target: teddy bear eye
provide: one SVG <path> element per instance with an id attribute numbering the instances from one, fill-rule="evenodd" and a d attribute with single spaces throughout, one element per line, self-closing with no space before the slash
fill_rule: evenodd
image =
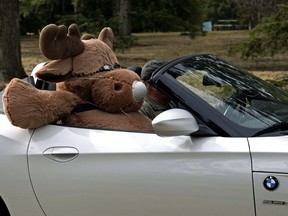
<path id="1" fill-rule="evenodd" d="M 120 83 L 115 83 L 114 86 L 114 90 L 116 91 L 120 91 L 122 88 L 122 84 Z"/>

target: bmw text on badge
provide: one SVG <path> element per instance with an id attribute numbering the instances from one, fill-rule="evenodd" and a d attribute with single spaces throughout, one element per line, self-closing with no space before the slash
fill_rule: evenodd
<path id="1" fill-rule="evenodd" d="M 264 181 L 263 184 L 265 188 L 266 189 L 270 191 L 272 191 L 278 188 L 279 184 L 279 183 L 278 179 L 274 176 L 267 176 Z"/>

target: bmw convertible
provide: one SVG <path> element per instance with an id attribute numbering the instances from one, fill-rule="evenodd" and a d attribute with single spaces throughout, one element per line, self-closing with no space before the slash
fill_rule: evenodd
<path id="1" fill-rule="evenodd" d="M 171 61 L 156 70 L 149 83 L 168 96 L 178 107 L 160 113 L 152 122 L 154 133 L 117 130 L 75 127 L 53 124 L 34 129 L 22 129 L 11 124 L 3 110 L 3 104 L 0 105 L 0 216 L 92 216 L 186 216 L 190 215 L 207 216 L 286 216 L 288 211 L 288 94 L 246 71 L 212 55 L 189 55 Z"/>

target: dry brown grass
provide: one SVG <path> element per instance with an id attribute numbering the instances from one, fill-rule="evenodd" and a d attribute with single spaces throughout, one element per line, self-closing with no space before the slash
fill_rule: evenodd
<path id="1" fill-rule="evenodd" d="M 21 54 L 23 67 L 27 74 L 30 74 L 35 66 L 39 63 L 40 63 L 47 60 L 41 53 L 39 49 L 38 40 L 39 39 L 38 36 L 25 36 L 21 38 Z"/>
<path id="2" fill-rule="evenodd" d="M 203 53 L 216 55 L 236 65 L 247 69 L 261 78 L 269 80 L 279 80 L 288 79 L 288 65 L 287 57 L 283 55 L 279 55 L 272 58 L 262 58 L 255 60 L 244 61 L 240 57 L 240 55 L 229 55 L 228 51 L 231 46 L 243 40 L 248 37 L 248 31 L 215 31 L 210 33 L 209 33 L 204 37 L 200 36 L 193 40 L 189 38 L 189 36 L 178 33 L 145 33 L 133 34 L 137 39 L 132 47 L 128 50 L 124 52 L 116 52 L 119 61 L 122 67 L 134 65 L 142 66 L 146 61 L 153 59 L 171 60 L 184 55 L 195 54 L 199 54 Z M 39 50 L 38 41 L 38 36 L 26 36 L 21 39 L 22 63 L 27 74 L 30 74 L 33 68 L 39 63 L 47 60 L 41 53 Z"/>
<path id="3" fill-rule="evenodd" d="M 240 54 L 234 55 L 229 55 L 229 48 L 234 45 L 242 41 L 248 37 L 248 31 L 215 31 L 208 34 L 204 37 L 198 37 L 192 40 L 187 36 L 182 35 L 179 33 L 152 33 L 134 34 L 138 39 L 133 47 L 128 51 L 124 53 L 117 53 L 120 63 L 126 65 L 133 63 L 143 64 L 148 60 L 156 58 L 170 60 L 184 55 L 206 53 L 213 54 L 225 59 L 239 66 L 252 70 L 268 71 L 282 70 L 288 68 L 286 56 L 280 55 L 273 58 L 260 58 L 256 60 L 252 60 L 246 61 L 240 58 Z"/>
<path id="4" fill-rule="evenodd" d="M 159 59 L 170 60 L 184 55 L 193 54 L 207 53 L 216 55 L 234 64 L 247 69 L 259 76 L 263 76 L 264 79 L 280 79 L 287 78 L 288 65 L 286 56 L 280 55 L 273 58 L 263 58 L 256 60 L 243 61 L 240 57 L 240 55 L 229 55 L 228 51 L 229 47 L 243 40 L 248 37 L 248 31 L 215 31 L 208 34 L 204 37 L 200 36 L 193 40 L 189 38 L 189 36 L 178 33 L 145 33 L 133 34 L 137 39 L 132 47 L 128 50 L 124 52 L 116 52 L 119 61 L 122 67 L 125 67 L 133 65 L 142 65 L 147 61 L 153 59 Z M 22 61 L 25 71 L 29 74 L 37 63 L 48 60 L 40 53 L 38 46 L 38 36 L 24 36 L 21 41 L 22 57 Z"/>
<path id="5" fill-rule="evenodd" d="M 210 32 L 207 36 L 203 37 L 198 37 L 192 40 L 186 35 L 182 35 L 179 33 L 150 33 L 134 34 L 138 39 L 133 47 L 128 51 L 124 53 L 117 53 L 120 62 L 126 64 L 124 65 L 133 63 L 144 64 L 148 60 L 155 59 L 161 59 L 170 60 L 184 55 L 205 53 L 214 54 L 222 57 L 227 59 L 228 55 L 228 47 L 233 44 L 237 43 L 247 37 L 247 32 L 242 31 L 234 32 L 222 32 Z"/>

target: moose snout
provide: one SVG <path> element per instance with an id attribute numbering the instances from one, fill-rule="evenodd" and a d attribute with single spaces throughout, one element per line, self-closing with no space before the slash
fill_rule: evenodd
<path id="1" fill-rule="evenodd" d="M 140 81 L 134 81 L 132 84 L 132 92 L 134 97 L 136 101 L 137 102 L 141 102 L 144 98 L 146 95 L 147 91 L 146 87 L 144 83 Z"/>

